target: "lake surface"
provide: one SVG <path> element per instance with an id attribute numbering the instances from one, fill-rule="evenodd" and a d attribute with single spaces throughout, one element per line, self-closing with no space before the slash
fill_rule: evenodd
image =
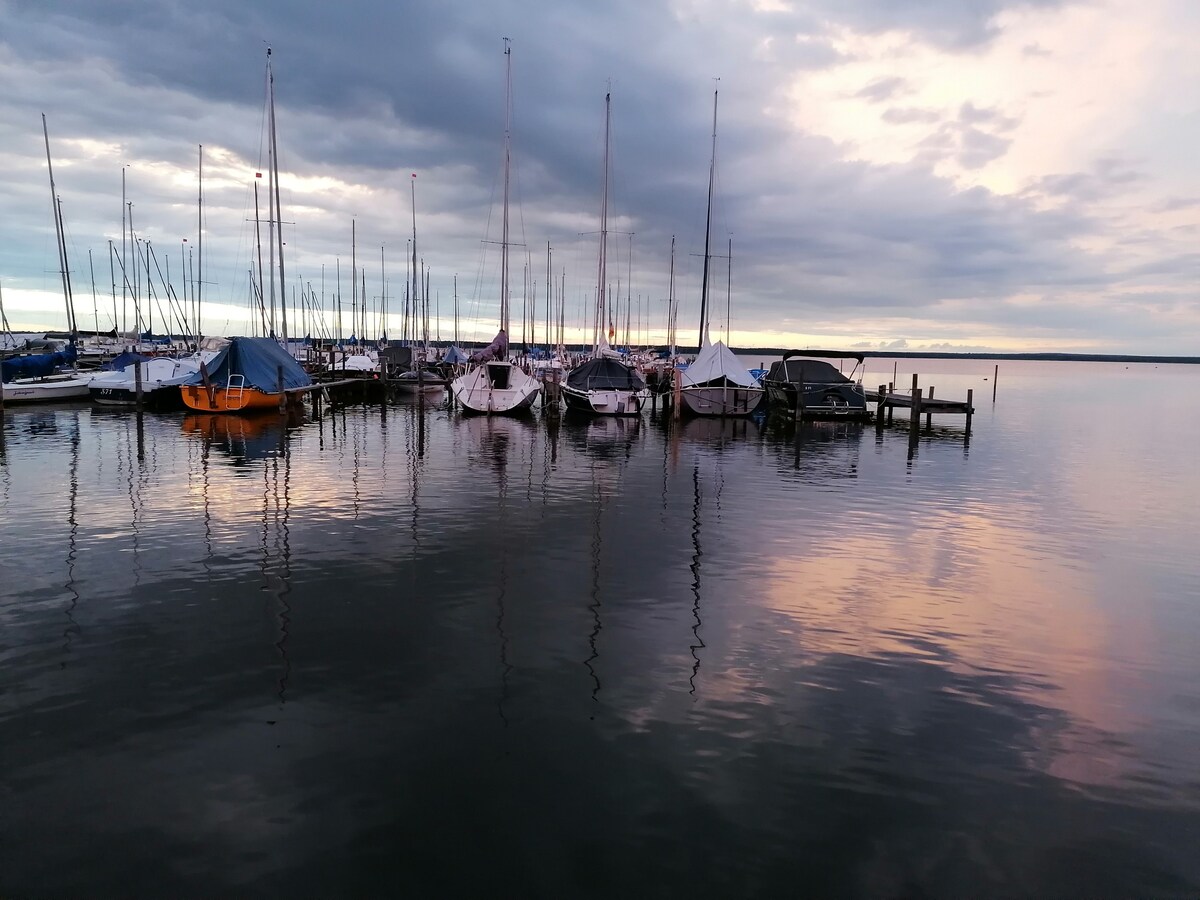
<path id="1" fill-rule="evenodd" d="M 906 424 L 877 431 L 873 425 L 641 420 L 468 419 L 438 403 L 343 408 L 316 422 L 148 414 L 143 418 L 84 406 L 8 409 L 0 454 L 0 896 L 478 896 L 1197 897 L 1200 886 L 1200 572 L 1195 548 L 1200 519 L 1200 366 L 1001 362 L 995 405 L 990 361 L 869 360 L 866 384 L 908 383 L 914 370 L 944 398 L 974 392 L 978 410 L 968 442 L 960 418 L 944 417 L 910 450 Z"/>

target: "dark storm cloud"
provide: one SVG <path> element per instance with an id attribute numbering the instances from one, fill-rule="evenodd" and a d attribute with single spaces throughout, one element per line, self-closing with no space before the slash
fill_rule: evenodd
<path id="1" fill-rule="evenodd" d="M 1002 10 L 1058 2 L 818 0 L 781 13 L 622 1 L 602 7 L 586 3 L 408 4 L 367 9 L 332 4 L 211 2 L 109 3 L 0 1 L 5 26 L 0 65 L 10 89 L 0 103 L 0 151 L 13 153 L 8 179 L 0 180 L 0 274 L 53 288 L 44 250 L 52 240 L 38 112 L 46 111 L 78 260 L 119 232 L 120 168 L 112 156 L 96 161 L 78 150 L 78 138 L 119 145 L 120 155 L 194 170 L 197 144 L 230 150 L 238 164 L 261 165 L 265 47 L 273 46 L 284 169 L 348 186 L 289 201 L 298 271 L 308 279 L 349 256 L 350 218 L 377 261 L 381 243 L 402 247 L 409 232 L 408 172 L 419 172 L 417 199 L 422 245 L 448 297 L 451 273 L 471 271 L 499 174 L 504 92 L 501 36 L 513 38 L 515 194 L 522 242 L 536 249 L 553 240 L 573 298 L 584 293 L 595 272 L 595 240 L 600 198 L 604 93 L 612 90 L 614 231 L 634 230 L 634 294 L 665 298 L 670 240 L 677 235 L 681 323 L 698 303 L 714 86 L 721 88 L 713 246 L 721 255 L 732 234 L 735 326 L 748 330 L 784 327 L 797 332 L 844 317 L 931 310 L 942 298 L 965 298 L 981 310 L 1016 292 L 1104 288 L 1103 268 L 1079 246 L 1104 227 L 1082 207 L 1040 212 L 1035 202 L 1048 193 L 1085 199 L 1140 182 L 1130 163 L 1106 161 L 1087 173 L 1046 177 L 1021 198 L 958 189 L 932 172 L 946 160 L 974 170 L 1005 155 L 1017 121 L 979 102 L 944 111 L 891 105 L 908 87 L 901 77 L 863 84 L 859 98 L 880 104 L 890 125 L 933 125 L 910 166 L 879 166 L 846 159 L 845 147 L 799 132 L 787 119 L 796 102 L 787 90 L 798 72 L 841 64 L 835 29 L 900 30 L 963 53 L 991 38 Z M 158 241 L 179 239 L 194 217 L 195 186 L 159 183 L 137 166 L 129 172 L 139 227 Z M 214 189 L 207 220 L 212 231 L 213 296 L 241 296 L 229 273 L 245 272 L 247 242 L 235 233 L 254 212 Z"/>

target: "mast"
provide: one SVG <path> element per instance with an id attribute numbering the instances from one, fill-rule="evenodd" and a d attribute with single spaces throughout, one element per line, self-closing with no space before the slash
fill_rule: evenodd
<path id="1" fill-rule="evenodd" d="M 676 239 L 673 234 L 671 244 L 669 284 L 668 309 L 668 336 L 671 364 L 674 365 L 674 358 L 677 354 L 676 341 L 676 316 L 674 292 L 674 268 Z"/>
<path id="2" fill-rule="evenodd" d="M 126 165 L 121 168 L 122 182 L 122 270 L 123 274 L 121 316 L 120 328 L 124 331 L 128 331 L 127 312 L 127 298 L 128 284 L 126 276 L 127 271 L 126 198 Z"/>
<path id="3" fill-rule="evenodd" d="M 701 308 L 698 345 L 701 350 L 708 342 L 708 286 L 710 262 L 710 238 L 715 167 L 717 112 L 717 101 L 718 91 L 714 90 L 714 102 L 712 144 L 708 190 L 707 205 L 704 260 L 703 266 Z"/>
<path id="4" fill-rule="evenodd" d="M 67 325 L 74 339 L 76 330 L 73 312 L 73 306 L 67 269 L 66 253 L 60 202 L 57 197 L 53 174 L 45 113 L 42 117 L 53 211 L 56 231 L 56 247 L 58 251 L 66 311 Z"/>
<path id="5" fill-rule="evenodd" d="M 416 173 L 412 173 L 410 180 L 410 187 L 412 218 L 411 274 L 412 278 L 411 307 L 413 325 L 412 330 L 413 341 L 410 341 L 410 347 L 415 341 L 416 329 L 415 325 L 416 317 L 418 290 L 417 245 L 417 236 L 415 210 L 415 189 Z M 405 319 L 405 338 L 408 338 L 409 309 L 410 303 L 406 303 Z"/>
<path id="6" fill-rule="evenodd" d="M 201 329 L 201 318 L 200 307 L 202 294 L 203 272 L 203 146 L 198 144 L 198 198 L 197 265 L 200 273 L 193 286 L 193 297 L 196 317 L 194 333 L 195 342 L 198 342 Z"/>
<path id="7" fill-rule="evenodd" d="M 352 294 L 352 309 L 351 313 L 352 327 L 352 337 L 355 337 L 358 331 L 358 279 L 356 263 L 356 220 L 352 219 L 352 261 L 351 272 Z"/>
<path id="8" fill-rule="evenodd" d="M 264 323 L 264 330 L 268 329 L 261 297 L 261 291 L 263 283 L 261 236 L 261 224 L 259 200 L 258 181 L 261 177 L 261 173 L 256 172 L 254 184 L 256 236 L 258 272 L 258 288 L 260 316 Z M 268 334 L 274 334 L 273 306 L 271 319 Z"/>
<path id="9" fill-rule="evenodd" d="M 725 336 L 725 342 L 728 347 L 730 340 L 730 325 L 731 283 L 732 255 L 732 240 L 731 236 L 728 240 L 727 273 L 727 310 Z"/>
<path id="10" fill-rule="evenodd" d="M 508 333 L 509 302 L 509 210 L 510 188 L 511 132 L 512 87 L 511 70 L 511 47 L 509 38 L 504 38 L 504 53 L 506 61 L 504 148 L 502 234 L 500 329 Z"/>
<path id="11" fill-rule="evenodd" d="M 271 65 L 271 49 L 267 48 L 267 64 L 269 91 L 270 137 L 272 170 L 274 189 L 274 208 L 278 221 L 276 236 L 278 242 L 281 321 L 283 347 L 288 348 L 288 332 L 285 283 L 285 273 L 282 234 L 282 220 L 278 166 L 276 122 L 274 101 L 273 76 Z"/>
<path id="12" fill-rule="evenodd" d="M 454 321 L 454 344 L 457 348 L 459 341 L 459 313 L 457 287 L 457 273 L 455 273 L 453 280 Z"/>
<path id="13" fill-rule="evenodd" d="M 600 343 L 605 325 L 605 306 L 606 260 L 609 173 L 610 115 L 611 91 L 605 96 L 605 118 L 603 190 L 601 213 L 600 245 L 598 267 L 597 304 L 593 338 L 593 357 L 599 357 L 602 351 Z"/>

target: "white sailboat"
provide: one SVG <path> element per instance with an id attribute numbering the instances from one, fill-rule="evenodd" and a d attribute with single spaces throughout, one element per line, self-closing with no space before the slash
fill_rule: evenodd
<path id="1" fill-rule="evenodd" d="M 713 190 L 715 171 L 717 108 L 718 92 L 714 91 L 712 146 L 708 192 L 699 338 L 699 352 L 694 362 L 682 373 L 680 396 L 682 410 L 693 415 L 717 417 L 749 415 L 757 409 L 764 396 L 763 388 L 738 360 L 724 342 L 711 343 L 709 337 L 709 304 L 710 242 Z"/>
<path id="2" fill-rule="evenodd" d="M 508 359 L 509 295 L 509 192 L 510 186 L 512 83 L 511 72 L 511 48 L 506 37 L 504 53 L 506 62 L 506 95 L 504 147 L 502 241 L 500 300 L 500 330 L 489 346 L 472 354 L 469 360 L 475 365 L 451 383 L 451 391 L 465 412 L 484 414 L 513 414 L 529 409 L 540 391 L 540 383 Z"/>
<path id="3" fill-rule="evenodd" d="M 638 415 L 646 396 L 646 383 L 638 371 L 626 363 L 610 347 L 605 334 L 606 322 L 605 314 L 610 121 L 611 117 L 611 93 L 605 99 L 604 189 L 602 202 L 597 292 L 592 358 L 569 372 L 562 393 L 568 409 L 596 415 Z"/>

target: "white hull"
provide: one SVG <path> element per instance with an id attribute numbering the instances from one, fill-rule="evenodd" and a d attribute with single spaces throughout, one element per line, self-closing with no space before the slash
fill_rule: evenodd
<path id="1" fill-rule="evenodd" d="M 477 366 L 451 383 L 451 389 L 455 398 L 467 412 L 492 415 L 512 414 L 530 409 L 541 388 L 540 383 L 519 368 L 507 362 L 489 362 Z"/>
<path id="2" fill-rule="evenodd" d="M 89 396 L 89 388 L 90 376 L 51 376 L 44 379 L 18 379 L 4 384 L 2 388 L 5 403 L 28 403 L 51 402 L 85 399 Z"/>
<path id="3" fill-rule="evenodd" d="M 763 388 L 729 387 L 697 387 L 683 387 L 680 392 L 680 397 L 683 411 L 695 416 L 719 417 L 742 416 L 750 415 L 759 407 L 764 395 Z"/>
<path id="4" fill-rule="evenodd" d="M 645 392 L 613 389 L 584 391 L 562 384 L 562 395 L 568 409 L 595 415 L 608 415 L 619 416 L 640 414 L 645 398 Z"/>

